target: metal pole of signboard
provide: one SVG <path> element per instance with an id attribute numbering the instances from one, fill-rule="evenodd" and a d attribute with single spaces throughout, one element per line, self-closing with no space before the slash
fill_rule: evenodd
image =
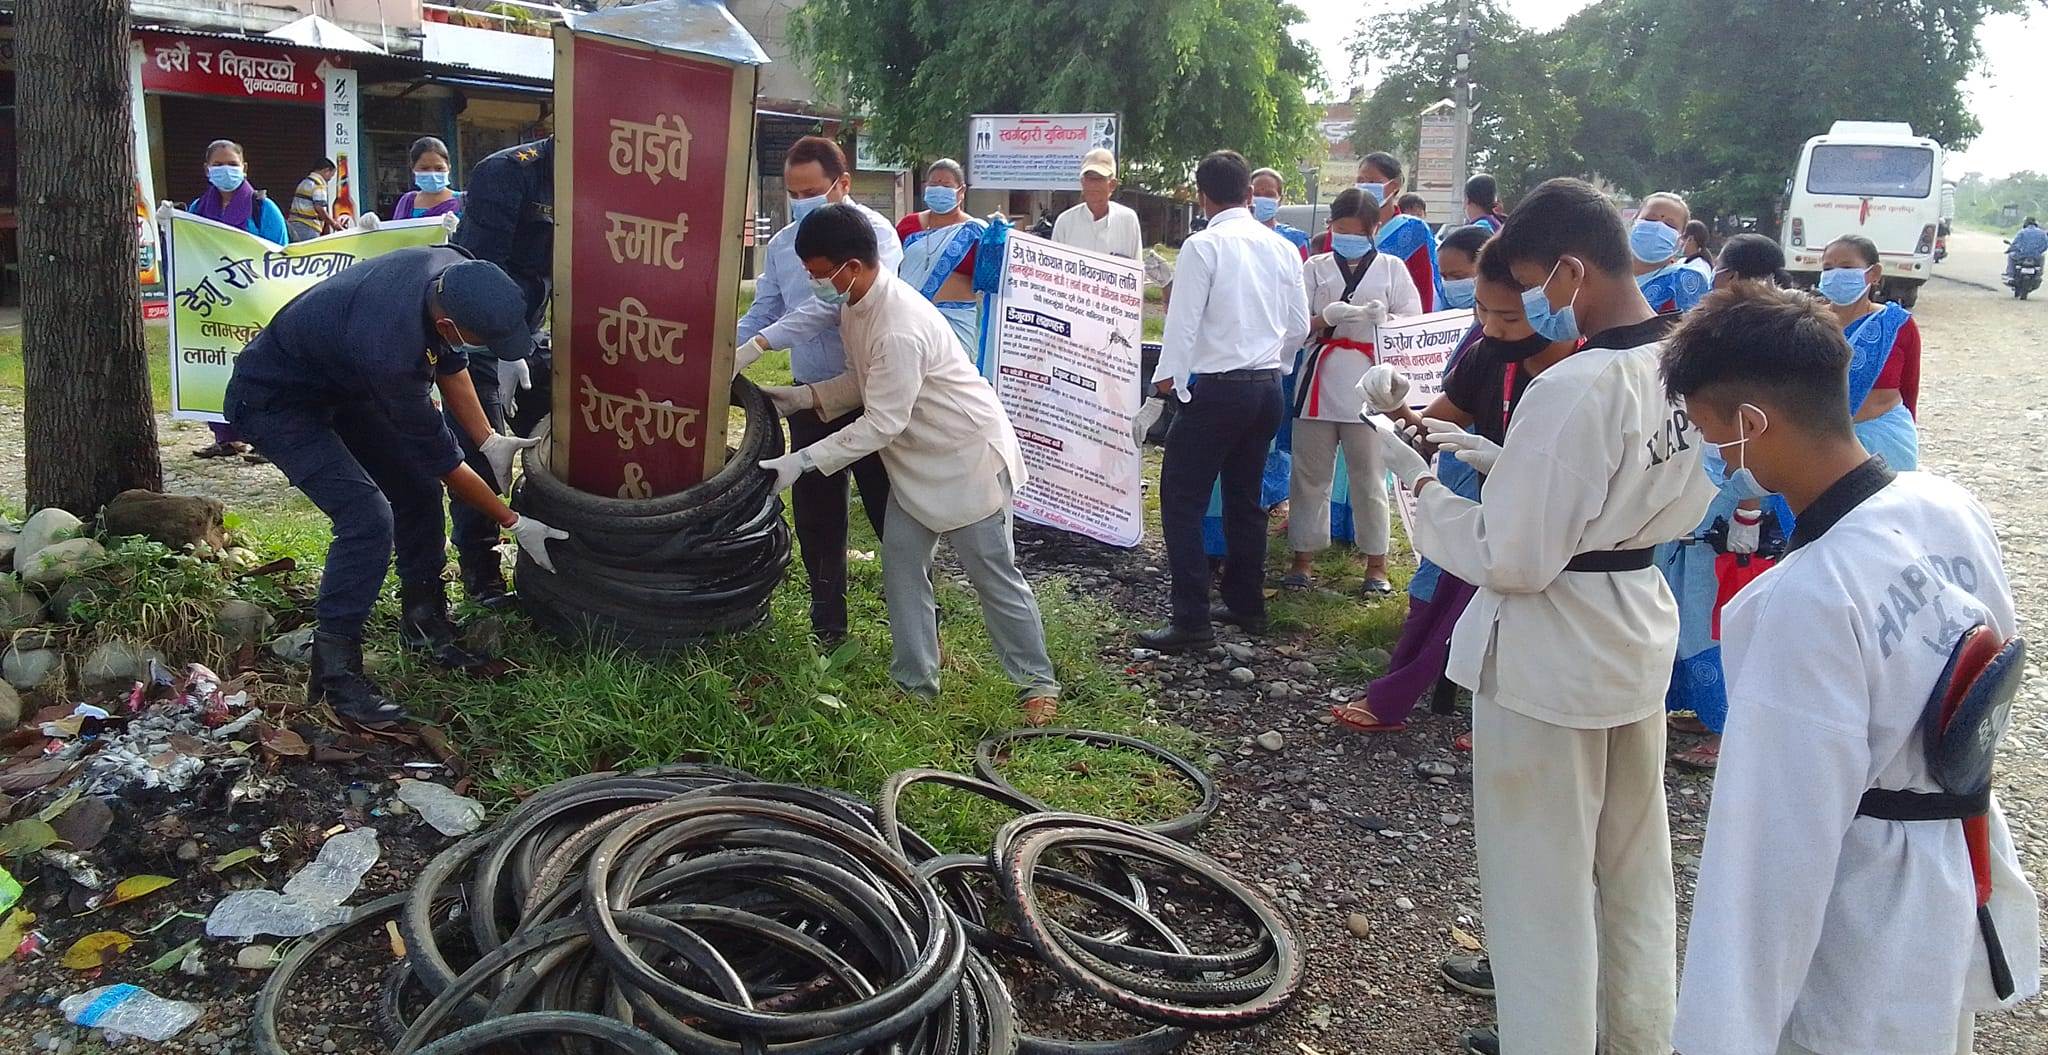
<path id="1" fill-rule="evenodd" d="M 1469 177 L 1469 163 L 1471 112 L 1471 86 L 1469 70 L 1472 31 L 1471 27 L 1470 0 L 1461 0 L 1459 7 L 1459 20 L 1455 68 L 1455 86 L 1456 124 L 1452 170 L 1453 192 L 1462 200 L 1464 183 Z M 1454 206 L 1453 215 L 1462 217 Z"/>

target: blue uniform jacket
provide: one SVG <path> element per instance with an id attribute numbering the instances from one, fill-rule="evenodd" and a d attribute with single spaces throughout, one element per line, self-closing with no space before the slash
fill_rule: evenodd
<path id="1" fill-rule="evenodd" d="M 241 404 L 273 413 L 298 411 L 319 416 L 342 404 L 373 402 L 406 440 L 400 454 L 432 478 L 444 477 L 462 461 L 462 453 L 429 394 L 436 377 L 467 369 L 467 359 L 436 335 L 428 312 L 431 282 L 446 268 L 469 257 L 462 250 L 446 246 L 402 248 L 348 267 L 291 300 L 238 356 L 225 398 L 232 419 Z"/>
<path id="2" fill-rule="evenodd" d="M 479 259 L 496 263 L 512 277 L 524 293 L 529 323 L 537 327 L 547 307 L 552 275 L 552 243 L 554 230 L 553 137 L 494 152 L 473 167 L 468 182 L 460 225 L 452 241 Z"/>

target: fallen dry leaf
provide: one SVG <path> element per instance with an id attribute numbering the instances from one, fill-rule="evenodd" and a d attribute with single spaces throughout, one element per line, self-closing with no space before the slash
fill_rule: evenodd
<path id="1" fill-rule="evenodd" d="M 51 826 L 71 850 L 83 852 L 94 849 L 105 839 L 114 821 L 113 811 L 106 801 L 98 797 L 88 797 L 77 800 L 61 813 L 49 819 Z"/>
<path id="2" fill-rule="evenodd" d="M 115 931 L 102 931 L 83 936 L 71 945 L 59 960 L 60 965 L 73 970 L 85 971 L 97 969 L 113 961 L 135 944 L 135 939 L 126 933 Z"/>
<path id="3" fill-rule="evenodd" d="M 50 824 L 39 819 L 31 818 L 12 823 L 0 829 L 0 856 L 24 855 L 41 850 L 60 842 L 62 838 Z"/>
<path id="4" fill-rule="evenodd" d="M 1450 928 L 1450 936 L 1457 945 L 1470 952 L 1479 952 L 1483 950 L 1483 944 L 1475 936 L 1453 924 Z"/>
<path id="5" fill-rule="evenodd" d="M 98 906 L 101 910 L 135 900 L 173 884 L 175 880 L 168 876 L 144 874 L 130 877 L 122 880 L 115 887 L 111 895 Z"/>
<path id="6" fill-rule="evenodd" d="M 0 959 L 10 956 L 20 944 L 25 936 L 32 928 L 37 918 L 35 914 L 22 908 L 17 908 L 0 920 Z"/>
<path id="7" fill-rule="evenodd" d="M 310 753 L 310 747 L 296 731 L 285 725 L 266 730 L 261 737 L 261 743 L 265 750 L 280 756 L 305 757 Z"/>

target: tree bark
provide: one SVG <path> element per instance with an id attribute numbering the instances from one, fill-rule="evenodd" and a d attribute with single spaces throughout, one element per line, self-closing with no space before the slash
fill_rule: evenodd
<path id="1" fill-rule="evenodd" d="M 125 0 L 35 0 L 17 6 L 17 84 L 27 491 L 30 509 L 58 506 L 89 517 L 122 489 L 161 489 L 162 478 L 139 301 L 135 173 L 129 98 L 129 16 Z"/>

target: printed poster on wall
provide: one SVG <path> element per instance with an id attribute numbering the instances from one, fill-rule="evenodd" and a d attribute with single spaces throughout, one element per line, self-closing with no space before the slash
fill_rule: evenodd
<path id="1" fill-rule="evenodd" d="M 241 230 L 173 208 L 158 215 L 168 240 L 168 284 L 171 291 L 170 362 L 172 387 L 171 410 L 173 418 L 222 422 L 224 394 L 236 357 L 286 303 L 311 286 L 361 260 L 405 247 L 439 244 L 447 238 L 440 218 L 387 222 L 374 231 L 355 229 L 283 246 Z"/>
<path id="2" fill-rule="evenodd" d="M 1139 386 L 1143 272 L 1139 262 L 1080 250 L 1012 230 L 1008 238 L 996 333 L 998 394 L 1019 440 L 1029 479 L 1014 499 L 1014 511 L 1022 518 L 1123 547 L 1136 546 L 1143 536 L 1141 458 L 1128 426 L 1140 405 Z"/>

